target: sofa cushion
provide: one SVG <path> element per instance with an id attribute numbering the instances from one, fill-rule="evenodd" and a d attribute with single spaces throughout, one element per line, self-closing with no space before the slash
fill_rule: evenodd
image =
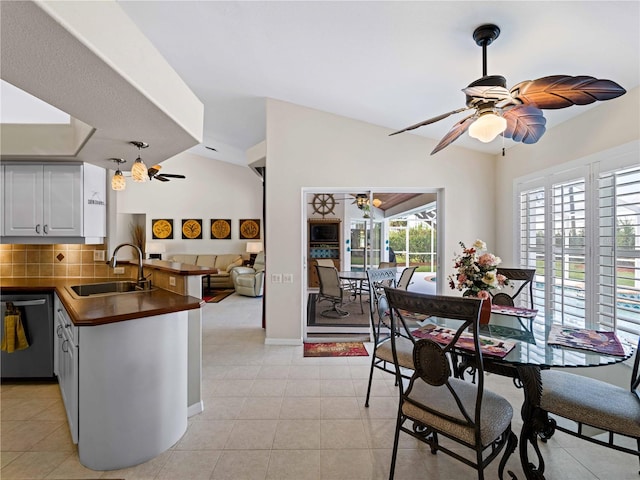
<path id="1" fill-rule="evenodd" d="M 215 267 L 216 268 L 221 271 L 228 271 L 228 267 L 232 264 L 232 268 L 238 265 L 242 265 L 242 259 L 241 255 L 237 254 L 222 254 L 216 256 Z"/>
<path id="2" fill-rule="evenodd" d="M 205 254 L 200 254 L 199 256 L 198 254 L 196 265 L 210 268 L 214 268 L 216 265 L 216 261 L 217 255 Z"/>
<path id="3" fill-rule="evenodd" d="M 192 254 L 176 254 L 171 257 L 171 261 L 174 262 L 182 263 L 186 264 L 195 265 L 198 257 L 198 255 Z"/>

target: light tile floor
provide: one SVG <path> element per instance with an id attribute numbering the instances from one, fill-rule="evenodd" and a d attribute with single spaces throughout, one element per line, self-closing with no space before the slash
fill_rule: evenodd
<path id="1" fill-rule="evenodd" d="M 212 479 L 248 480 L 253 479 L 388 479 L 397 401 L 393 377 L 376 371 L 370 408 L 363 407 L 371 357 L 329 358 L 303 358 L 302 347 L 266 346 L 261 326 L 261 300 L 235 294 L 218 304 L 206 304 L 203 311 L 203 386 L 204 412 L 191 418 L 187 432 L 173 448 L 145 464 L 119 471 L 102 472 L 86 469 L 78 461 L 77 450 L 71 441 L 57 384 L 7 385 L 1 387 L 1 479 L 5 480 L 20 479 L 55 479 L 124 478 L 128 480 L 158 479 L 187 480 Z M 540 444 L 546 464 L 546 479 L 617 480 L 638 479 L 638 462 L 635 457 L 588 444 L 561 433 L 557 433 L 547 444 Z M 443 454 L 431 455 L 426 447 L 405 435 L 401 439 L 396 479 L 477 479 L 474 471 Z M 520 432 L 519 410 L 523 394 L 508 380 L 491 374 L 488 378 L 489 387 L 512 400 L 516 414 L 513 424 L 514 431 Z M 518 454 L 513 454 L 507 467 L 523 480 Z M 497 460 L 484 478 L 497 478 Z"/>

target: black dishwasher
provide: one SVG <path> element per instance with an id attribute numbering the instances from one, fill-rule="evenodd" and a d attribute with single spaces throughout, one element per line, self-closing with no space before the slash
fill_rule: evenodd
<path id="1" fill-rule="evenodd" d="M 0 297 L 0 318 L 2 327 L 0 331 L 4 338 L 5 332 L 5 313 L 7 306 L 7 302 L 11 302 L 20 313 L 29 346 L 28 348 L 10 353 L 4 351 L 0 352 L 0 374 L 2 378 L 53 378 L 53 364 L 54 360 L 53 347 L 53 316 L 52 295 L 45 293 L 25 294 L 27 293 L 13 294 L 3 293 Z"/>

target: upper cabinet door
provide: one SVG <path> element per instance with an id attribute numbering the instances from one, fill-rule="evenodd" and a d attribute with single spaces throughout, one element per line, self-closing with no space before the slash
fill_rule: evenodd
<path id="1" fill-rule="evenodd" d="M 82 165 L 43 166 L 43 202 L 44 234 L 51 236 L 83 236 L 82 208 L 83 204 L 82 195 Z"/>
<path id="2" fill-rule="evenodd" d="M 82 235 L 82 165 L 6 165 L 4 179 L 4 236 L 39 236 L 76 237 Z"/>
<path id="3" fill-rule="evenodd" d="M 43 165 L 6 165 L 4 179 L 4 236 L 42 236 L 44 231 L 43 220 Z"/>

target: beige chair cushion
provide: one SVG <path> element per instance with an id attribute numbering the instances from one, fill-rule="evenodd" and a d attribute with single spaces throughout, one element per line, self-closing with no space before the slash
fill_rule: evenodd
<path id="1" fill-rule="evenodd" d="M 513 409 L 510 403 L 504 398 L 484 388 L 481 416 L 481 442 L 483 446 L 488 445 L 507 429 L 512 419 Z M 452 418 L 463 419 L 452 394 L 448 390 L 446 386 L 434 387 L 419 379 L 415 383 L 409 398 L 440 412 Z M 475 444 L 474 429 L 426 411 L 415 405 L 405 401 L 402 410 L 405 415 L 437 430 L 445 432 L 469 444 Z M 469 415 L 473 418 L 474 414 L 477 388 L 474 384 L 450 377 L 450 383 L 458 394 Z"/>
<path id="2" fill-rule="evenodd" d="M 415 368 L 413 361 L 413 352 L 414 344 L 408 339 L 404 337 L 396 337 L 396 346 L 398 358 L 398 364 L 402 367 L 414 370 Z M 391 341 L 389 339 L 378 345 L 376 352 L 376 357 L 388 362 L 393 363 L 393 358 Z"/>
<path id="3" fill-rule="evenodd" d="M 595 379 L 567 372 L 554 370 L 542 370 L 541 375 L 543 388 L 540 407 L 546 411 L 574 421 L 581 422 L 601 429 L 635 437 L 640 437 L 640 399 L 629 390 Z"/>

